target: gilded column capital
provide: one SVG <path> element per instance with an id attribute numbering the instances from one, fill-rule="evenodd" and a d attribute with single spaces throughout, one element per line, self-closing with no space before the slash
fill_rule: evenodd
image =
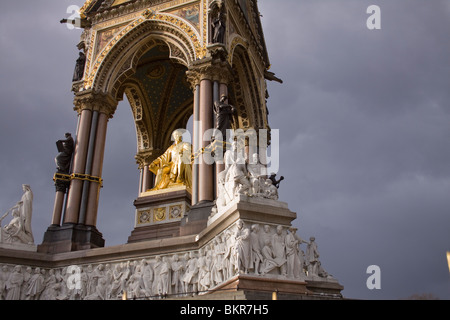
<path id="1" fill-rule="evenodd" d="M 119 102 L 110 95 L 111 94 L 100 92 L 95 92 L 90 90 L 88 91 L 84 91 L 76 94 L 74 100 L 74 110 L 80 114 L 84 110 L 98 111 L 100 113 L 106 114 L 110 118 L 112 118 L 116 110 L 118 103 Z"/>

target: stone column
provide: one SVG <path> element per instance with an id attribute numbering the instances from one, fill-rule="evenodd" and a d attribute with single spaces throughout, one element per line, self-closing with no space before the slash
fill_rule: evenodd
<path id="1" fill-rule="evenodd" d="M 96 140 L 98 123 L 99 114 L 97 110 L 94 110 L 93 113 L 90 134 L 88 150 L 86 163 L 85 174 L 87 176 L 91 176 L 92 167 L 93 163 L 93 159 L 96 143 L 95 145 Z M 86 214 L 88 198 L 89 194 L 90 182 L 89 180 L 83 180 L 83 187 L 80 207 L 80 211 L 78 219 L 78 223 L 84 225 L 86 221 Z"/>
<path id="2" fill-rule="evenodd" d="M 204 135 L 206 131 L 213 128 L 213 91 L 212 93 L 213 86 L 212 81 L 208 79 L 203 79 L 200 83 L 200 107 L 199 114 L 201 129 L 199 135 L 202 139 L 201 147 L 204 148 L 209 147 L 210 141 L 204 141 Z M 214 195 L 213 172 L 213 165 L 206 163 L 203 158 L 199 166 L 199 196 L 198 201 L 201 202 L 207 201 L 211 202 L 215 199 Z"/>
<path id="3" fill-rule="evenodd" d="M 117 101 L 107 94 L 96 92 L 90 90 L 77 93 L 74 101 L 75 109 L 79 115 L 79 123 L 76 140 L 70 185 L 66 203 L 66 209 L 62 225 L 58 225 L 62 211 L 61 207 L 64 200 L 63 190 L 57 190 L 54 208 L 53 224 L 49 227 L 44 235 L 44 241 L 38 248 L 38 252 L 51 253 L 59 253 L 103 247 L 105 242 L 101 234 L 96 227 L 98 203 L 98 197 L 101 184 L 101 178 L 107 126 L 108 121 L 114 113 L 117 106 Z M 55 175 L 55 181 L 64 180 Z"/>
<path id="4" fill-rule="evenodd" d="M 150 165 L 146 164 L 143 169 L 143 178 L 142 183 L 141 192 L 145 192 L 149 190 L 151 187 L 151 173 L 149 170 L 149 166 Z"/>
<path id="5" fill-rule="evenodd" d="M 84 224 L 94 226 L 93 221 L 96 221 L 96 214 L 97 210 L 93 208 L 98 204 L 98 192 L 100 185 L 106 134 L 107 123 L 114 113 L 117 105 L 117 101 L 107 94 L 89 91 L 78 94 L 75 98 L 75 110 L 81 114 L 81 118 L 74 159 L 73 172 L 66 208 L 65 224 Z M 95 193 L 95 198 L 91 195 Z"/>
<path id="6" fill-rule="evenodd" d="M 228 77 L 231 73 L 231 68 L 226 59 L 226 55 L 220 55 L 211 54 L 206 58 L 194 62 L 189 68 L 187 75 L 188 79 L 192 86 L 194 93 L 194 135 L 193 140 L 194 154 L 199 157 L 194 164 L 193 171 L 193 184 L 192 207 L 187 217 L 184 218 L 181 224 L 180 235 L 187 235 L 199 233 L 207 226 L 207 222 L 216 198 L 215 190 L 216 172 L 212 157 L 208 153 L 207 158 L 203 156 L 212 149 L 213 145 L 211 141 L 212 131 L 215 127 L 213 105 L 214 99 L 218 99 L 222 83 L 228 83 L 220 80 L 223 76 Z M 204 135 L 208 130 L 211 130 L 211 136 Z M 202 153 L 202 148 L 206 148 L 206 151 Z"/>
<path id="7" fill-rule="evenodd" d="M 101 176 L 102 176 L 103 163 L 106 140 L 107 127 L 108 121 L 111 115 L 103 112 L 99 114 L 98 124 L 98 128 L 97 133 L 91 174 L 93 178 L 98 178 L 99 180 L 90 182 L 85 224 L 89 226 L 96 226 L 99 200 L 99 195 L 102 184 Z"/>
<path id="8" fill-rule="evenodd" d="M 80 100 L 75 102 L 80 116 L 80 127 L 78 133 L 74 154 L 73 167 L 73 174 L 84 174 L 85 169 L 91 124 L 92 116 L 92 110 L 88 109 L 87 101 L 82 101 Z M 78 222 L 82 192 L 83 184 L 83 180 L 73 179 L 71 182 L 66 205 L 66 213 L 64 219 L 63 224 L 77 224 Z"/>
<path id="9" fill-rule="evenodd" d="M 157 149 L 157 150 L 150 149 L 143 151 L 139 151 L 135 158 L 139 167 L 140 175 L 139 194 L 144 193 L 153 188 L 154 180 L 154 174 L 149 170 L 150 164 L 162 154 L 161 150 Z"/>
<path id="10" fill-rule="evenodd" d="M 196 83 L 194 91 L 194 102 L 193 119 L 194 123 L 193 124 L 193 151 L 196 155 L 200 148 L 200 144 L 201 140 L 199 139 L 200 133 L 199 135 L 200 129 L 199 125 L 200 117 L 199 113 L 200 111 L 200 85 Z M 198 172 L 199 172 L 198 160 L 197 157 L 194 161 L 192 169 L 192 206 L 196 205 L 199 201 L 199 176 Z"/>
<path id="11" fill-rule="evenodd" d="M 61 191 L 57 191 L 56 193 L 54 205 L 52 221 L 52 225 L 57 226 L 59 226 L 61 222 L 63 208 L 65 196 L 66 193 Z"/>

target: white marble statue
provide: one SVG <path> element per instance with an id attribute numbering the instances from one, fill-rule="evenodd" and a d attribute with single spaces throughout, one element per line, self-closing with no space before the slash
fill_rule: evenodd
<path id="1" fill-rule="evenodd" d="M 302 242 L 306 243 L 308 242 L 304 241 L 299 237 L 296 234 L 297 229 L 293 227 L 290 227 L 286 236 L 285 241 L 287 265 L 287 274 L 289 278 L 300 278 L 304 276 L 303 267 L 303 256 L 302 258 L 299 246 Z"/>
<path id="2" fill-rule="evenodd" d="M 267 167 L 260 162 L 258 154 L 254 153 L 251 157 L 251 161 L 247 162 L 244 149 L 237 141 L 234 141 L 230 150 L 227 150 L 224 156 L 225 169 L 217 175 L 217 198 L 211 213 L 210 224 L 216 219 L 215 216 L 218 216 L 226 211 L 229 204 L 235 201 L 251 201 L 251 199 L 265 199 L 279 201 L 279 192 L 277 187 L 267 173 Z"/>
<path id="3" fill-rule="evenodd" d="M 252 160 L 247 166 L 247 168 L 249 179 L 251 186 L 251 195 L 253 196 L 260 197 L 264 196 L 264 189 L 265 181 L 267 178 L 267 168 L 259 162 L 259 158 L 257 153 L 252 155 Z"/>
<path id="4" fill-rule="evenodd" d="M 248 195 L 250 192 L 251 185 L 249 180 L 246 166 L 245 155 L 243 148 L 240 148 L 237 141 L 232 142 L 232 149 L 226 151 L 224 156 L 225 166 L 225 170 L 218 175 L 218 190 L 219 188 L 218 197 L 216 203 L 219 210 L 234 200 L 237 195 L 242 194 Z"/>
<path id="5" fill-rule="evenodd" d="M 272 180 L 270 179 L 266 179 L 263 188 L 263 197 L 267 199 L 276 200 L 280 199 L 279 198 L 278 189 L 273 184 Z"/>
<path id="6" fill-rule="evenodd" d="M 308 276 L 318 276 L 319 274 L 319 255 L 320 257 L 318 250 L 317 245 L 315 242 L 315 237 L 311 237 L 308 246 L 307 245 L 306 259 L 308 270 Z"/>
<path id="7" fill-rule="evenodd" d="M 29 185 L 24 185 L 22 186 L 24 193 L 20 201 L 3 215 L 0 219 L 0 242 L 12 244 L 18 243 L 30 245 L 34 244 L 34 239 L 31 226 L 32 212 L 33 194 Z M 5 226 L 1 228 L 1 223 L 9 214 L 10 212 L 12 216 L 12 220 Z"/>

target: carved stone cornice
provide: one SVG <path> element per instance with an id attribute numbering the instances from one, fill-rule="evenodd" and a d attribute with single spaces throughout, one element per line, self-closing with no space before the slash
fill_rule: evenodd
<path id="1" fill-rule="evenodd" d="M 140 169 L 144 168 L 145 166 L 149 166 L 153 161 L 163 154 L 162 150 L 158 149 L 154 149 L 156 150 L 151 150 L 141 151 L 135 156 L 136 162 L 139 166 Z"/>
<path id="2" fill-rule="evenodd" d="M 139 1 L 134 1 L 126 2 L 122 4 L 114 6 L 106 6 L 95 12 L 88 14 L 87 18 L 93 25 L 101 23 L 108 20 L 115 19 L 119 18 L 119 17 L 138 12 L 148 8 L 153 8 L 156 6 L 160 6 L 166 3 L 170 3 L 172 0 L 141 0 Z"/>
<path id="3" fill-rule="evenodd" d="M 232 81 L 233 77 L 233 71 L 230 65 L 226 59 L 218 58 L 213 55 L 209 55 L 208 57 L 201 60 L 196 61 L 190 65 L 188 71 L 186 72 L 187 78 L 192 87 L 195 88 L 195 86 L 199 85 L 202 80 L 206 80 L 215 81 L 228 85 Z"/>
<path id="4" fill-rule="evenodd" d="M 74 100 L 74 110 L 79 114 L 84 110 L 98 111 L 100 113 L 106 114 L 110 118 L 112 118 L 116 110 L 118 103 L 119 102 L 110 95 L 110 94 L 88 90 L 76 94 Z"/>

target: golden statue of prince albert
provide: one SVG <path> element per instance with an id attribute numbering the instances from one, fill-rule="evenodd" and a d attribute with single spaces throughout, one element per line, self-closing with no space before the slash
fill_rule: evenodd
<path id="1" fill-rule="evenodd" d="M 190 189 L 192 185 L 192 145 L 187 142 L 183 142 L 183 131 L 179 129 L 173 132 L 172 136 L 174 143 L 167 149 L 165 153 L 152 162 L 148 169 L 156 176 L 154 187 L 151 191 L 161 190 L 181 186 L 185 186 Z"/>

